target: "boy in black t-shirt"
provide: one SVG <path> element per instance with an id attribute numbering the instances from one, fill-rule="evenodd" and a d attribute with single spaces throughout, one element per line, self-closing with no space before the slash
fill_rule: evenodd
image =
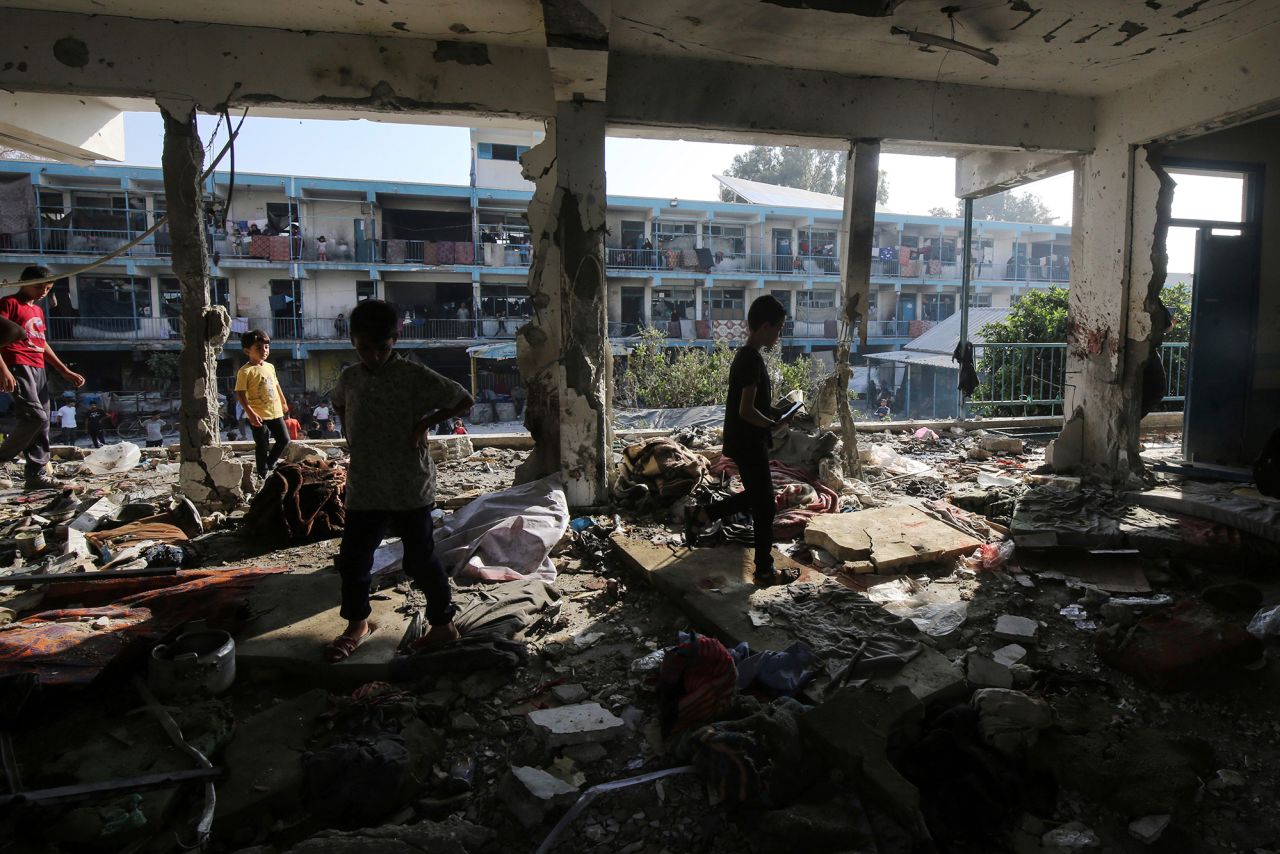
<path id="1" fill-rule="evenodd" d="M 778 420 L 771 402 L 770 382 L 761 351 L 777 344 L 786 316 L 785 308 L 773 296 L 767 295 L 754 300 L 748 312 L 749 337 L 738 350 L 731 365 L 724 428 L 724 453 L 737 464 L 743 485 L 743 492 L 704 507 L 690 506 L 685 511 L 685 534 L 688 545 L 694 545 L 699 529 L 713 521 L 749 510 L 753 521 L 755 556 L 755 581 L 764 586 L 796 580 L 797 572 L 776 569 L 772 560 L 773 524 L 776 509 L 768 456 L 773 431 L 784 425 L 790 418 Z"/>

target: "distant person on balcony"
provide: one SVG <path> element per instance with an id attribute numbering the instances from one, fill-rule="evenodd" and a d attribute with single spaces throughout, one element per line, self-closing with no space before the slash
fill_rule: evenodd
<path id="1" fill-rule="evenodd" d="M 64 445 L 74 446 L 77 425 L 76 416 L 76 409 L 73 402 L 66 402 L 57 411 L 61 428 L 61 437 Z"/>
<path id="2" fill-rule="evenodd" d="M 724 428 L 724 452 L 738 467 L 743 486 L 743 492 L 705 506 L 692 505 L 686 508 L 684 522 L 686 541 L 692 546 L 703 528 L 715 520 L 749 511 L 753 525 L 755 582 L 762 586 L 795 581 L 798 572 L 776 569 L 773 560 L 773 525 L 776 509 L 769 457 L 773 432 L 786 426 L 790 416 L 782 419 L 772 405 L 770 381 L 762 351 L 776 346 L 786 319 L 786 309 L 770 294 L 755 299 L 748 312 L 749 335 L 744 345 L 737 350 L 730 369 Z"/>
<path id="3" fill-rule="evenodd" d="M 107 416 L 98 403 L 92 402 L 86 416 L 86 426 L 93 448 L 100 448 L 106 442 L 104 429 Z"/>
<path id="4" fill-rule="evenodd" d="M 530 235 L 526 233 L 519 236 L 517 246 L 522 265 L 530 264 L 532 247 Z"/>
<path id="5" fill-rule="evenodd" d="M 491 227 L 481 233 L 481 242 L 484 243 L 494 244 L 498 243 L 498 236 L 494 229 Z"/>
<path id="6" fill-rule="evenodd" d="M 163 432 L 165 424 L 159 413 L 152 413 L 144 423 L 146 439 L 146 447 L 151 448 L 158 448 L 163 446 Z"/>
<path id="7" fill-rule="evenodd" d="M 263 232 L 257 223 L 250 223 L 248 230 L 248 234 L 250 237 L 257 236 L 262 236 Z"/>
<path id="8" fill-rule="evenodd" d="M 46 325 L 43 311 L 37 303 L 48 295 L 53 286 L 51 281 L 39 284 L 21 285 L 17 293 L 0 299 L 0 316 L 18 325 L 25 335 L 0 349 L 0 390 L 13 395 L 18 422 L 0 446 L 0 464 L 13 460 L 20 452 L 26 455 L 24 488 L 29 491 L 60 488 L 64 485 L 46 471 L 50 459 L 49 446 L 50 401 L 45 368 L 47 361 L 77 389 L 85 384 L 84 377 L 70 369 L 55 353 L 46 340 Z M 37 264 L 23 269 L 21 281 L 48 279 L 51 275 L 49 269 Z"/>
<path id="9" fill-rule="evenodd" d="M 345 340 L 348 336 L 348 323 L 343 313 L 339 313 L 334 321 L 334 330 L 337 338 Z"/>
<path id="10" fill-rule="evenodd" d="M 279 385 L 275 369 L 267 360 L 270 354 L 270 338 L 263 330 L 255 329 L 241 335 L 242 348 L 249 362 L 237 372 L 235 392 L 249 422 L 255 445 L 255 459 L 258 476 L 265 478 L 290 441 L 284 425 L 284 414 L 289 411 L 289 405 Z"/>
<path id="11" fill-rule="evenodd" d="M 232 244 L 233 254 L 240 256 L 244 254 L 244 235 L 239 227 L 234 227 L 232 234 Z"/>
<path id="12" fill-rule="evenodd" d="M 316 238 L 317 261 L 327 261 L 327 242 L 324 235 L 321 235 Z"/>

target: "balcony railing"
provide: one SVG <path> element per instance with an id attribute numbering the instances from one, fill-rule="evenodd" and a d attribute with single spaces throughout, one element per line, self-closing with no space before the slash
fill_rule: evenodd
<path id="1" fill-rule="evenodd" d="M 469 319 L 415 318 L 402 321 L 398 332 L 400 340 L 415 341 L 490 339 L 512 339 L 521 325 L 529 321 L 527 317 Z M 263 329 L 276 341 L 347 341 L 349 336 L 349 327 L 346 318 L 251 317 L 233 319 L 233 330 L 244 331 L 254 328 Z"/>
<path id="2" fill-rule="evenodd" d="M 987 343 L 974 348 L 980 383 L 971 403 L 979 410 L 1003 415 L 1026 414 L 1061 414 L 1066 373 L 1067 350 L 1065 343 Z M 1187 342 L 1170 342 L 1161 345 L 1160 356 L 1165 369 L 1166 384 L 1162 401 L 1180 403 L 1185 400 L 1187 381 Z"/>
<path id="3" fill-rule="evenodd" d="M 82 255 L 91 256 L 109 253 L 128 243 L 142 233 L 123 230 L 71 228 L 38 228 L 23 231 L 0 233 L 0 253 L 71 255 Z M 132 247 L 123 254 L 127 257 L 151 257 L 168 255 L 171 251 L 167 232 L 162 231 L 148 237 L 144 242 Z"/>
<path id="4" fill-rule="evenodd" d="M 612 269 L 667 271 L 684 271 L 710 273 L 773 273 L 804 276 L 815 275 L 840 275 L 839 260 L 835 255 L 800 255 L 748 252 L 726 252 L 722 250 L 699 249 L 631 249 L 608 247 L 606 251 L 606 266 Z"/>
<path id="5" fill-rule="evenodd" d="M 1027 284 L 1040 283 L 1068 284 L 1070 277 L 1070 264 L 1042 265 L 1024 260 L 1012 259 L 1004 264 L 974 264 L 970 272 L 973 281 Z M 875 277 L 926 280 L 943 280 L 960 281 L 963 272 L 961 263 L 934 260 L 917 260 L 904 263 L 896 260 L 873 259 L 871 263 L 871 275 Z"/>
<path id="6" fill-rule="evenodd" d="M 49 317 L 47 326 L 50 341 L 151 341 L 177 339 L 181 337 L 179 318 L 151 317 Z"/>

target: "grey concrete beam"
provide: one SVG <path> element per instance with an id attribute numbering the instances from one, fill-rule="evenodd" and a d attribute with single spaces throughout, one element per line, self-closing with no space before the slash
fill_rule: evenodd
<path id="1" fill-rule="evenodd" d="M 402 38 L 388 38 L 9 9 L 5 15 L 6 31 L 13 36 L 0 51 L 0 88 L 17 91 L 148 98 L 170 102 L 191 102 L 208 111 L 222 105 L 298 105 L 354 114 L 369 112 L 427 112 L 510 116 L 543 119 L 554 114 L 555 106 L 546 50 Z"/>
<path id="2" fill-rule="evenodd" d="M 890 78 L 851 77 L 833 73 L 668 57 L 659 60 L 614 52 L 609 61 L 609 118 L 611 127 L 686 127 L 696 132 L 740 132 L 745 135 L 774 134 L 829 142 L 822 147 L 844 147 L 832 141 L 865 138 L 987 146 L 1075 153 L 1093 149 L 1094 103 L 1092 98 L 1028 91 Z"/>
<path id="3" fill-rule="evenodd" d="M 1072 168 L 1074 156 L 1055 153 L 984 151 L 964 154 L 956 159 L 956 196 L 960 198 L 989 196 L 1068 171 Z"/>

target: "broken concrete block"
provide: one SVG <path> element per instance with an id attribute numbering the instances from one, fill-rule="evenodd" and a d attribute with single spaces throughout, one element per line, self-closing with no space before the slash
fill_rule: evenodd
<path id="1" fill-rule="evenodd" d="M 997 662 L 993 659 L 977 652 L 972 652 L 966 658 L 966 678 L 974 686 L 986 688 L 1012 688 L 1013 682 L 1013 677 L 1008 666 Z"/>
<path id="2" fill-rule="evenodd" d="M 121 504 L 113 496 L 106 496 L 95 501 L 80 513 L 71 524 L 70 528 L 78 532 L 87 533 L 93 532 L 103 520 L 114 517 L 121 509 Z"/>
<path id="3" fill-rule="evenodd" d="M 1039 626 L 1036 621 L 1028 618 L 1014 615 L 1003 615 L 998 618 L 994 632 L 995 637 L 1013 642 L 1035 644 L 1038 638 Z"/>
<path id="4" fill-rule="evenodd" d="M 606 710 L 597 703 L 591 702 L 548 709 L 534 710 L 528 714 L 530 729 L 549 747 L 556 747 L 609 740 L 622 734 L 626 728 L 624 721 Z"/>
<path id="5" fill-rule="evenodd" d="M 1007 668 L 1011 668 L 1015 665 L 1023 662 L 1027 656 L 1027 650 L 1023 647 L 1017 644 L 1010 644 L 996 650 L 992 656 L 993 660 Z"/>
<path id="6" fill-rule="evenodd" d="M 578 799 L 578 789 L 542 769 L 526 766 L 513 766 L 499 787 L 502 800 L 524 827 L 532 828 L 541 824 L 550 811 L 570 807 Z"/>
<path id="7" fill-rule="evenodd" d="M 285 462 L 292 463 L 300 463 L 308 460 L 315 461 L 328 461 L 328 455 L 323 451 L 315 447 L 302 442 L 292 441 L 286 447 L 284 451 Z"/>
<path id="8" fill-rule="evenodd" d="M 875 572 L 875 566 L 870 560 L 859 560 L 855 561 L 846 561 L 843 566 L 843 571 L 850 574 L 867 574 Z"/>
<path id="9" fill-rule="evenodd" d="M 586 744 L 571 745 L 564 747 L 563 753 L 579 765 L 591 765 L 608 757 L 609 751 L 599 743 L 584 743 Z"/>
<path id="10" fill-rule="evenodd" d="M 1046 446 L 1045 462 L 1053 471 L 1061 473 L 1078 468 L 1083 460 L 1083 438 L 1084 419 L 1082 409 L 1077 409 L 1065 423 L 1059 435 Z"/>
<path id="11" fill-rule="evenodd" d="M 979 447 L 987 451 L 997 453 L 1022 453 L 1024 449 L 1024 442 L 1021 438 L 996 435 L 984 435 L 979 438 Z"/>
<path id="12" fill-rule="evenodd" d="M 1221 791 L 1230 789 L 1243 788 L 1246 784 L 1244 777 L 1236 771 L 1229 769 L 1220 769 L 1217 773 L 1216 777 L 1208 782 L 1207 787 L 1213 791 Z"/>
<path id="13" fill-rule="evenodd" d="M 1145 816 L 1130 823 L 1129 828 L 1130 835 L 1147 845 L 1151 845 L 1158 841 L 1171 822 L 1171 814 Z"/>
<path id="14" fill-rule="evenodd" d="M 1079 822 L 1070 822 L 1044 834 L 1041 840 L 1042 850 L 1047 854 L 1073 854 L 1097 849 L 1101 847 L 1101 843 L 1098 837 L 1091 829 Z"/>
<path id="15" fill-rule="evenodd" d="M 893 506 L 842 514 L 819 514 L 810 521 L 805 532 L 805 543 L 823 548 L 842 561 L 870 560 L 880 573 L 914 563 L 946 561 L 971 552 L 983 543 L 909 506 Z"/>
<path id="16" fill-rule="evenodd" d="M 1053 714 L 1047 703 L 1018 691 L 995 688 L 988 688 L 975 692 L 970 704 L 979 714 L 979 729 L 983 737 L 993 748 L 1010 757 L 1020 757 L 1038 738 L 1040 731 L 1053 724 Z"/>
<path id="17" fill-rule="evenodd" d="M 559 702 L 566 705 L 578 703 L 587 698 L 588 694 L 587 690 L 581 684 L 573 683 L 574 684 L 559 685 L 552 688 L 551 692 L 554 698 Z"/>

